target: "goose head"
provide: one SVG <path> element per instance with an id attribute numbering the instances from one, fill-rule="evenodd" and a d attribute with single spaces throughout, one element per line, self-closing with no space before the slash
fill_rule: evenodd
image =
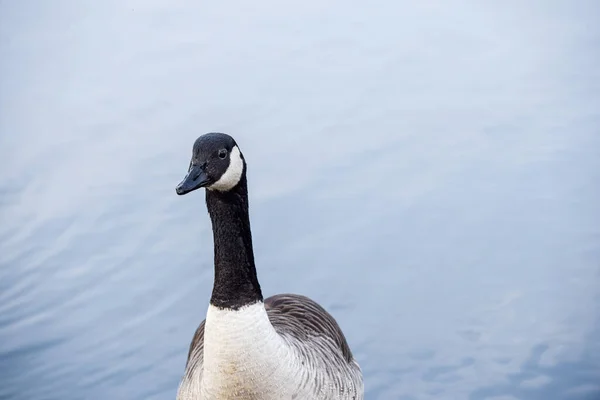
<path id="1" fill-rule="evenodd" d="M 189 167 L 187 174 L 183 180 L 176 188 L 176 194 L 182 195 L 203 187 L 209 190 L 216 190 L 222 192 L 230 191 L 238 185 L 244 176 L 246 168 L 244 159 L 234 139 L 229 135 L 222 133 L 208 133 L 199 137 L 194 143 L 191 161 Z"/>

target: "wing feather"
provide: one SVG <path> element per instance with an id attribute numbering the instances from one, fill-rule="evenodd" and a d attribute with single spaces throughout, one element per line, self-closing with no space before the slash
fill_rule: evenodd
<path id="1" fill-rule="evenodd" d="M 271 323 L 278 333 L 292 335 L 301 340 L 310 338 L 316 336 L 326 337 L 332 340 L 341 353 L 344 359 L 348 362 L 353 361 L 353 356 L 344 334 L 333 316 L 317 303 L 309 298 L 305 296 L 294 294 L 280 294 L 269 297 L 264 301 L 265 307 Z"/>

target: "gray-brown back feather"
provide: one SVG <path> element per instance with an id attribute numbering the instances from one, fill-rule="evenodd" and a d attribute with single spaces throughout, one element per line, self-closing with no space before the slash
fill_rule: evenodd
<path id="1" fill-rule="evenodd" d="M 196 368 L 198 367 L 202 367 L 203 363 L 204 335 L 205 319 L 200 324 L 196 330 L 189 348 L 187 361 L 186 364 L 186 374 L 188 374 Z M 195 364 L 192 366 L 189 364 L 191 363 Z"/>
<path id="2" fill-rule="evenodd" d="M 295 337 L 299 340 L 309 339 L 316 336 L 320 336 L 330 338 L 339 349 L 344 359 L 349 363 L 353 358 L 352 353 L 345 337 L 341 329 L 333 316 L 317 303 L 309 298 L 301 295 L 293 294 L 279 294 L 269 297 L 264 301 L 265 307 L 271 323 L 277 332 L 281 334 L 287 334 Z"/>

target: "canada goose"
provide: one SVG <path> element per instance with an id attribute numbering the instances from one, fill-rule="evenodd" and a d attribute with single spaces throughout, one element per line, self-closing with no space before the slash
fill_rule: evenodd
<path id="1" fill-rule="evenodd" d="M 364 396 L 362 373 L 337 322 L 326 310 L 309 298 L 293 294 L 279 294 L 264 300 L 256 274 L 248 209 L 247 166 L 239 147 L 231 136 L 223 133 L 206 133 L 195 141 L 188 173 L 175 190 L 180 196 L 202 187 L 206 188 L 206 202 L 212 224 L 214 243 L 214 285 L 206 317 L 197 329 L 190 346 L 184 375 L 177 394 L 177 400 L 242 399 L 262 400 L 311 399 L 336 400 L 349 399 L 362 400 Z"/>

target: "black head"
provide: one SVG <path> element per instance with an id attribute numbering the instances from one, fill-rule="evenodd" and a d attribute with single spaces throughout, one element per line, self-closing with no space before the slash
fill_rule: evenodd
<path id="1" fill-rule="evenodd" d="M 194 144 L 192 157 L 187 175 L 176 189 L 177 194 L 182 195 L 202 187 L 212 190 L 216 190 L 224 192 L 232 189 L 238 185 L 245 173 L 245 163 L 242 155 L 234 139 L 229 135 L 222 133 L 208 133 L 199 137 Z"/>

